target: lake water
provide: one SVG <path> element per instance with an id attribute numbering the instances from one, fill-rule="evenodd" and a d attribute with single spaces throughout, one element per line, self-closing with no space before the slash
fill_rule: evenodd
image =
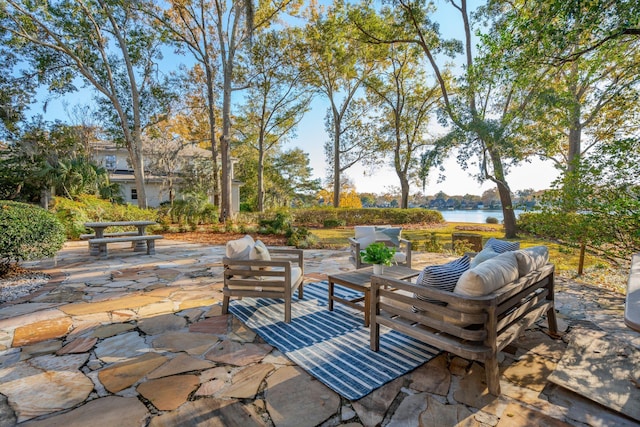
<path id="1" fill-rule="evenodd" d="M 452 222 L 486 223 L 486 217 L 493 217 L 498 219 L 499 223 L 502 223 L 503 219 L 503 214 L 502 210 L 489 210 L 482 209 L 478 210 L 444 210 L 440 211 L 446 222 Z M 515 211 L 516 217 L 524 211 L 516 209 Z"/>

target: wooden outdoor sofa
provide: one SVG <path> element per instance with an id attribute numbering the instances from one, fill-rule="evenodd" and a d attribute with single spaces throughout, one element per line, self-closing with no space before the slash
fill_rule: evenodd
<path id="1" fill-rule="evenodd" d="M 437 348 L 467 359 L 484 363 L 489 393 L 500 396 L 498 353 L 514 340 L 528 327 L 546 313 L 550 335 L 557 335 L 557 326 L 554 308 L 554 264 L 546 264 L 484 296 L 468 296 L 380 276 L 373 276 L 371 284 L 370 344 L 372 350 L 378 351 L 380 344 L 380 326 L 383 325 L 415 338 Z M 418 295 L 429 300 L 417 299 Z"/>
<path id="2" fill-rule="evenodd" d="M 630 328 L 640 332 L 640 254 L 636 254 L 632 256 L 629 276 L 627 286 L 627 291 L 625 303 L 625 324 Z"/>

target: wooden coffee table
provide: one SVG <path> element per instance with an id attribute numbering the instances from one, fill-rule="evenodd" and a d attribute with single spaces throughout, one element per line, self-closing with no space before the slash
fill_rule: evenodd
<path id="1" fill-rule="evenodd" d="M 328 275 L 328 300 L 329 310 L 333 312 L 333 305 L 334 301 L 342 303 L 364 312 L 364 325 L 369 327 L 370 317 L 370 294 L 371 278 L 373 274 L 373 267 L 368 267 L 348 272 L 336 274 Z M 401 280 L 408 279 L 419 275 L 421 271 L 402 266 L 385 267 L 382 275 Z M 338 284 L 351 289 L 364 293 L 363 296 L 348 300 L 338 297 L 334 295 L 334 284 Z"/>

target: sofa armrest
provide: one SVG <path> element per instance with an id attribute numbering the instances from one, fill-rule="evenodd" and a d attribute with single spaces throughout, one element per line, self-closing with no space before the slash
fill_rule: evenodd
<path id="1" fill-rule="evenodd" d="M 272 261 L 289 261 L 294 263 L 304 270 L 304 251 L 301 249 L 277 248 L 273 248 L 269 247 L 268 249 L 271 256 Z"/>

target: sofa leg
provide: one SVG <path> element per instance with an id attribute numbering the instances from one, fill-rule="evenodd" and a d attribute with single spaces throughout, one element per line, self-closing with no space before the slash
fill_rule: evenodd
<path id="1" fill-rule="evenodd" d="M 489 393 L 495 396 L 500 396 L 500 375 L 498 362 L 497 358 L 491 358 L 485 362 L 485 367 L 487 383 Z"/>

